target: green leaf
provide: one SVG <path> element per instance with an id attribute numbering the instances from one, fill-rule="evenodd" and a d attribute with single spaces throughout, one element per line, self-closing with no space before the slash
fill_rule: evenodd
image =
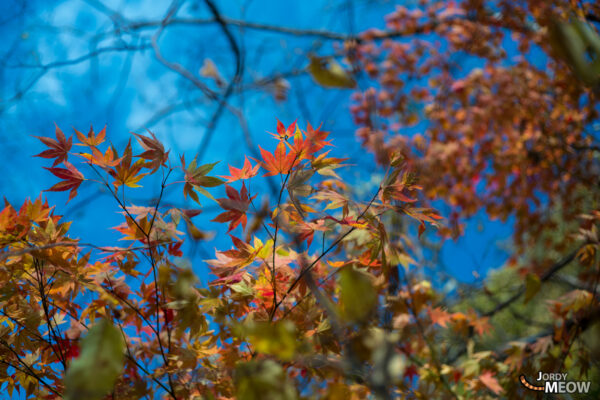
<path id="1" fill-rule="evenodd" d="M 193 176 L 195 177 L 199 176 L 203 176 L 205 175 L 213 169 L 219 162 L 218 160 L 217 162 L 206 164 L 199 167 L 194 170 L 193 171 Z M 196 159 L 193 159 L 194 167 L 195 167 L 196 163 Z"/>
<path id="2" fill-rule="evenodd" d="M 192 270 L 188 268 L 184 268 L 178 273 L 173 292 L 175 296 L 178 300 L 188 300 L 194 296 L 194 288 L 193 286 L 197 279 Z"/>
<path id="3" fill-rule="evenodd" d="M 275 400 L 294 400 L 299 397 L 294 387 L 289 380 L 286 373 L 280 365 L 274 361 L 268 360 L 255 360 L 237 364 L 234 373 L 234 381 L 236 389 L 236 398 L 239 400 L 260 400 L 264 399 Z"/>
<path id="4" fill-rule="evenodd" d="M 525 289 L 525 297 L 524 302 L 527 303 L 539 292 L 541 285 L 540 278 L 536 275 L 531 273 L 526 276 Z"/>
<path id="5" fill-rule="evenodd" d="M 224 181 L 216 177 L 206 176 L 201 176 L 197 177 L 194 181 L 196 186 L 209 187 L 215 187 L 224 184 Z"/>
<path id="6" fill-rule="evenodd" d="M 356 82 L 350 72 L 345 70 L 333 57 L 320 57 L 310 56 L 309 72 L 317 83 L 324 87 L 347 88 L 352 88 L 356 87 Z"/>
<path id="7" fill-rule="evenodd" d="M 88 400 L 101 399 L 112 390 L 123 369 L 124 353 L 125 346 L 120 330 L 106 320 L 102 320 L 91 328 L 81 342 L 80 356 L 72 362 L 67 371 L 65 382 L 66 389 L 65 400 L 84 399 Z"/>
<path id="8" fill-rule="evenodd" d="M 343 269 L 340 273 L 339 283 L 341 288 L 340 299 L 342 315 L 346 320 L 357 322 L 367 319 L 377 304 L 377 294 L 368 274 L 361 272 L 349 266 Z"/>
<path id="9" fill-rule="evenodd" d="M 278 321 L 273 323 L 265 322 L 253 322 L 244 324 L 243 330 L 243 334 L 256 351 L 263 354 L 273 355 L 285 361 L 291 360 L 295 354 L 298 344 L 296 337 L 296 332 L 294 324 L 290 321 Z"/>
<path id="10" fill-rule="evenodd" d="M 254 289 L 245 282 L 242 281 L 237 283 L 230 286 L 230 289 L 237 293 L 241 294 L 244 296 L 254 296 L 254 293 L 255 295 Z"/>
<path id="11" fill-rule="evenodd" d="M 199 186 L 194 185 L 194 188 L 199 192 L 205 196 L 215 201 L 217 200 L 205 189 Z M 200 202 L 198 201 L 197 201 L 198 203 Z M 197 199 L 197 196 L 196 197 Z"/>

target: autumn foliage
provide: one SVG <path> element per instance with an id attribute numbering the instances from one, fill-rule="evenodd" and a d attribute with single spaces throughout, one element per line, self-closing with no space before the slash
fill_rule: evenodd
<path id="1" fill-rule="evenodd" d="M 103 187 L 123 219 L 114 229 L 121 236 L 117 246 L 101 246 L 70 236 L 70 225 L 42 195 L 15 207 L 6 201 L 0 215 L 0 388 L 11 396 L 16 392 L 39 399 L 157 399 L 439 398 L 450 399 L 523 398 L 530 395 L 518 376 L 567 370 L 572 381 L 598 378 L 599 261 L 598 160 L 596 138 L 585 130 L 598 118 L 595 91 L 581 82 L 566 63 L 548 56 L 546 70 L 525 57 L 534 44 L 552 55 L 545 29 L 568 9 L 546 7 L 544 2 L 500 2 L 503 18 L 488 15 L 476 0 L 460 6 L 433 6 L 426 11 L 401 7 L 388 17 L 386 30 L 369 30 L 345 47 L 348 64 L 370 77 L 374 87 L 354 93 L 353 115 L 364 147 L 375 154 L 383 176 L 366 196 L 344 178 L 358 165 L 335 148 L 326 127 L 277 122 L 269 145 L 239 165 L 228 165 L 229 176 L 214 175 L 216 164 L 171 154 L 153 132 L 133 135 L 122 149 L 109 144 L 110 129 L 68 135 L 55 126 L 55 138 L 36 136 L 47 149 L 36 155 L 49 161 L 48 171 L 57 179 L 47 192 L 67 192 L 71 202 L 86 185 Z M 479 213 L 514 222 L 514 251 L 508 267 L 467 295 L 446 296 L 421 270 L 417 256 L 428 250 L 426 239 L 460 237 L 465 219 Z M 220 248 L 201 266 L 210 269 L 211 281 L 201 285 L 185 257 L 184 246 L 194 241 L 210 241 L 211 235 L 193 221 L 208 203 L 219 208 L 212 222 L 223 226 L 230 248 Z M 481 65 L 455 78 L 450 53 L 463 51 L 479 58 Z M 509 31 L 521 58 L 509 66 L 500 44 Z M 445 51 L 428 40 L 403 41 L 404 36 L 435 33 L 447 43 Z M 132 202 L 154 179 L 159 181 L 158 198 Z M 274 196 L 257 190 L 267 180 L 277 183 Z M 165 202 L 165 190 L 177 187 L 177 202 Z M 356 80 L 350 77 L 337 87 L 353 88 Z M 418 129 L 422 133 L 401 135 L 403 129 Z M 434 203 L 452 211 L 443 217 Z M 553 280 L 562 272 L 561 287 Z M 542 327 L 534 330 L 529 317 Z"/>
<path id="2" fill-rule="evenodd" d="M 168 153 L 154 135 L 134 135 L 143 152 L 135 156 L 131 140 L 122 152 L 105 144 L 105 130 L 85 136 L 76 131 L 80 152 L 72 151 L 73 140 L 56 127 L 56 139 L 39 138 L 50 148 L 37 156 L 51 158 L 56 166 L 47 169 L 61 180 L 48 191 L 69 191 L 69 201 L 77 196 L 77 189 L 84 183 L 105 185 L 123 214 L 123 223 L 115 228 L 130 245 L 125 247 L 99 248 L 68 237 L 68 226 L 41 197 L 24 203 L 18 211 L 7 203 L 2 213 L 3 280 L 12 284 L 3 286 L 3 366 L 10 391 L 23 389 L 40 397 L 93 398 L 111 393 L 134 398 L 162 394 L 177 398 L 250 396 L 254 390 L 280 391 L 290 398 L 297 395 L 296 381 L 314 379 L 319 363 L 330 364 L 332 381 L 347 374 L 341 360 L 328 361 L 334 354 L 341 355 L 345 347 L 334 338 L 342 330 L 356 330 L 357 339 L 374 333 L 377 346 L 388 342 L 387 334 L 357 329 L 375 318 L 377 306 L 399 259 L 407 265 L 411 261 L 404 247 L 389 240 L 384 220 L 389 213 L 407 214 L 422 224 L 435 224 L 440 218 L 433 210 L 416 208 L 409 196 L 419 190 L 401 158 L 395 159 L 380 187 L 365 201 L 354 200 L 335 171 L 345 159 L 329 157 L 327 132 L 310 126 L 303 132 L 293 124 L 286 129 L 279 121 L 274 153 L 261 149 L 262 160 L 246 160 L 242 168 L 231 167 L 228 183 L 209 174 L 216 164 L 199 165 L 182 157 L 180 167 L 172 166 Z M 145 176 L 153 174 L 162 174 L 162 190 L 170 184 L 181 185 L 183 195 L 200 204 L 199 193 L 214 200 L 224 210 L 212 220 L 227 225 L 233 248 L 217 252 L 216 259 L 206 261 L 216 277 L 207 288 L 198 286 L 192 272 L 175 260 L 182 256 L 180 227 L 198 231 L 192 220 L 201 210 L 163 207 L 160 197 L 152 207 L 129 204 L 125 188 L 138 188 Z M 277 202 L 266 207 L 268 213 L 257 213 L 247 183 L 263 170 L 263 176 L 279 175 L 283 181 Z M 85 386 L 98 372 L 98 356 L 116 345 L 114 356 L 127 355 L 123 363 L 107 360 L 116 365 L 99 387 Z M 389 347 L 391 359 L 376 367 L 386 373 L 393 362 L 395 381 L 401 382 L 405 362 L 401 354 Z M 406 296 L 420 298 L 420 309 L 431 295 L 430 290 L 419 290 Z M 208 189 L 224 184 L 226 197 L 215 199 Z M 263 368 L 270 370 L 268 378 L 254 376 Z M 82 362 L 84 353 L 98 353 Z M 407 300 L 396 299 L 397 308 Z M 99 336 L 95 343 L 85 338 Z"/>

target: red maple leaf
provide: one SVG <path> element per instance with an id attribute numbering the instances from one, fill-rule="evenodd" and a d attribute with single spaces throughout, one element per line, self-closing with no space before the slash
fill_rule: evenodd
<path id="1" fill-rule="evenodd" d="M 411 382 L 412 381 L 414 377 L 419 375 L 417 367 L 413 364 L 412 364 L 406 368 L 404 372 L 404 377 L 408 378 Z"/>
<path id="2" fill-rule="evenodd" d="M 172 322 L 174 317 L 174 313 L 173 309 L 168 308 L 164 308 L 162 309 L 163 313 L 166 326 L 167 325 L 168 325 Z"/>
<path id="3" fill-rule="evenodd" d="M 183 252 L 180 249 L 183 242 L 178 242 L 176 243 L 172 243 L 168 245 L 168 254 L 169 254 L 176 257 L 181 257 L 183 256 Z"/>
<path id="4" fill-rule="evenodd" d="M 227 179 L 227 184 L 241 179 L 248 179 L 257 175 L 259 167 L 259 165 L 252 167 L 252 166 L 246 155 L 244 165 L 241 169 L 233 167 L 229 165 L 230 176 L 219 176 L 222 178 Z"/>
<path id="5" fill-rule="evenodd" d="M 67 140 L 65 136 L 59 127 L 55 123 L 55 132 L 57 140 L 45 137 L 35 136 L 34 137 L 38 138 L 42 143 L 51 148 L 36 155 L 36 157 L 49 158 L 56 158 L 52 165 L 53 168 L 60 163 L 67 160 L 68 156 L 68 153 L 72 146 L 72 136 Z"/>
<path id="6" fill-rule="evenodd" d="M 462 374 L 459 370 L 455 370 L 452 375 L 452 380 L 454 383 L 458 383 L 458 382 L 462 376 Z"/>
<path id="7" fill-rule="evenodd" d="M 286 140 L 289 138 L 294 136 L 296 128 L 296 121 L 295 121 L 286 128 L 284 124 L 281 121 L 277 120 L 277 134 L 275 134 L 271 133 L 271 135 L 278 139 L 282 140 Z"/>
<path id="8" fill-rule="evenodd" d="M 216 200 L 222 208 L 226 210 L 226 211 L 220 214 L 211 221 L 216 222 L 229 222 L 228 232 L 236 228 L 241 223 L 244 230 L 247 222 L 246 212 L 251 201 L 255 196 L 249 198 L 245 184 L 242 184 L 242 188 L 239 192 L 229 185 L 226 185 L 226 192 L 227 198 L 220 198 Z"/>
<path id="9" fill-rule="evenodd" d="M 68 349 L 65 355 L 67 359 L 71 359 L 76 358 L 78 357 L 80 353 L 80 349 L 78 344 L 76 343 L 78 342 L 71 342 L 71 344 Z"/>
<path id="10" fill-rule="evenodd" d="M 75 197 L 77 193 L 77 189 L 85 179 L 84 177 L 73 165 L 66 161 L 64 161 L 64 165 L 68 168 L 44 168 L 48 170 L 56 176 L 64 180 L 59 182 L 45 191 L 64 191 L 71 190 L 68 201 Z"/>
<path id="11" fill-rule="evenodd" d="M 162 165 L 166 165 L 167 159 L 168 161 L 169 151 L 165 151 L 165 149 L 161 142 L 157 139 L 153 132 L 152 133 L 149 129 L 148 132 L 152 137 L 151 138 L 138 134 L 133 133 L 142 147 L 145 151 L 141 154 L 137 156 L 149 161 L 147 165 L 152 169 L 158 169 Z"/>
<path id="12" fill-rule="evenodd" d="M 384 189 L 384 193 L 383 197 L 384 199 L 387 197 L 403 202 L 408 203 L 412 203 L 417 201 L 417 199 L 408 197 L 406 194 L 402 193 L 407 187 L 402 183 L 397 183 L 388 186 Z"/>
<path id="13" fill-rule="evenodd" d="M 79 356 L 80 352 L 80 348 L 77 340 L 58 338 L 57 341 L 57 346 L 59 349 L 58 353 L 60 354 L 62 353 L 66 359 L 66 360 L 70 360 Z"/>

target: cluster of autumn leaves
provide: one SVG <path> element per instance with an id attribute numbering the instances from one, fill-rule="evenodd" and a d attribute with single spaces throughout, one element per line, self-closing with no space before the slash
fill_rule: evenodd
<path id="1" fill-rule="evenodd" d="M 598 4 L 583 1 L 578 9 L 572 3 L 560 1 L 527 1 L 522 3 L 501 2 L 496 13 L 479 2 L 471 4 L 432 2 L 427 8 L 400 6 L 386 18 L 386 28 L 407 40 L 386 39 L 378 43 L 367 39 L 357 47 L 356 56 L 374 82 L 369 89 L 355 94 L 355 102 L 351 110 L 364 146 L 376 155 L 378 161 L 385 164 L 391 152 L 401 151 L 414 165 L 421 175 L 421 185 L 428 200 L 443 199 L 452 207 L 445 233 L 458 238 L 464 231 L 463 220 L 483 211 L 493 219 L 508 220 L 515 217 L 513 238 L 517 247 L 515 254 L 521 255 L 533 248 L 545 232 L 556 230 L 556 221 L 549 215 L 560 212 L 562 221 L 576 221 L 578 214 L 591 212 L 589 188 L 593 186 L 599 172 L 594 147 L 595 139 L 589 128 L 598 120 L 597 95 L 589 80 L 598 80 L 597 59 L 600 37 L 586 15 L 598 15 Z M 535 261 L 540 267 L 558 254 L 564 254 L 574 242 L 567 239 L 546 245 L 556 248 L 557 253 L 546 252 L 549 257 Z M 365 39 L 382 35 L 381 31 L 368 31 L 363 34 Z M 425 40 L 413 32 L 429 33 L 433 38 Z M 458 61 L 461 57 L 468 61 L 464 67 Z M 586 80 L 581 77 L 585 68 Z"/>
<path id="2" fill-rule="evenodd" d="M 401 214 L 417 220 L 419 237 L 428 223 L 437 226 L 440 217 L 431 209 L 417 207 L 415 177 L 400 155 L 391 160 L 385 177 L 371 197 L 358 202 L 336 171 L 345 160 L 328 156 L 328 133 L 308 126 L 304 132 L 293 123 L 287 128 L 279 122 L 274 153 L 261 149 L 262 160 L 246 160 L 241 168 L 229 166 L 230 175 L 220 178 L 208 175 L 216 165 L 181 162 L 179 169 L 170 166 L 169 154 L 155 136 L 135 135 L 142 152 L 135 156 L 131 140 L 121 153 L 111 145 L 102 150 L 106 132 L 75 133 L 84 152 L 72 151 L 73 140 L 56 127 L 56 139 L 39 138 L 49 149 L 37 155 L 54 160 L 49 171 L 62 180 L 47 190 L 68 192 L 70 201 L 84 182 L 105 186 L 125 219 L 116 229 L 130 245 L 126 247 L 101 247 L 68 237 L 69 226 L 44 200 L 26 201 L 18 211 L 7 203 L 0 214 L 1 266 L 0 271 L 1 333 L 0 338 L 1 380 L 9 395 L 16 390 L 38 398 L 156 398 L 264 398 L 265 393 L 289 400 L 308 394 L 331 397 L 408 396 L 414 392 L 445 397 L 486 396 L 503 392 L 497 376 L 508 372 L 500 354 L 473 351 L 474 340 L 492 329 L 489 320 L 472 309 L 452 312 L 436 305 L 440 299 L 429 282 L 410 274 L 412 241 L 406 233 L 390 228 Z M 172 183 L 183 186 L 183 195 L 199 203 L 199 193 L 215 201 L 223 211 L 212 220 L 226 225 L 233 248 L 216 252 L 216 259 L 205 261 L 215 277 L 207 286 L 199 285 L 193 271 L 183 261 L 181 225 L 186 226 L 189 240 L 203 240 L 208 237 L 191 221 L 201 210 L 169 207 L 162 203 L 164 189 Z M 148 206 L 133 205 L 117 188 L 139 188 L 145 175 L 161 174 L 160 197 Z M 259 210 L 248 188 L 262 170 L 267 176 L 280 176 L 280 191 Z M 555 311 L 568 321 L 574 309 L 585 309 L 592 299 L 580 293 L 556 305 Z M 452 350 L 435 342 L 440 334 L 462 339 L 468 344 L 467 355 L 451 363 Z M 581 259 L 593 265 L 598 238 L 590 232 Z M 226 198 L 214 198 L 210 191 L 223 184 Z M 79 170 L 69 160 L 80 157 Z M 168 181 L 177 172 L 183 180 Z M 588 228 L 595 232 L 592 216 Z"/>
<path id="3" fill-rule="evenodd" d="M 600 11 L 597 2 L 529 1 L 489 3 L 481 2 L 433 2 L 420 6 L 399 6 L 386 17 L 386 29 L 365 31 L 353 57 L 371 79 L 368 89 L 354 94 L 353 114 L 358 136 L 382 166 L 389 165 L 390 155 L 400 151 L 419 173 L 424 205 L 441 199 L 449 208 L 447 224 L 439 229 L 443 235 L 458 238 L 464 234 L 464 220 L 482 215 L 513 225 L 509 263 L 502 276 L 512 273 L 516 283 L 492 290 L 489 282 L 483 283 L 483 293 L 467 303 L 480 309 L 480 314 L 491 318 L 493 340 L 483 340 L 492 351 L 478 354 L 464 348 L 459 354 L 477 358 L 476 366 L 498 359 L 506 364 L 495 369 L 504 390 L 492 383 L 495 392 L 509 398 L 521 398 L 528 393 L 516 384 L 515 370 L 531 375 L 540 370 L 565 371 L 572 380 L 597 379 L 598 371 L 591 360 L 598 357 L 597 327 L 598 309 L 597 211 L 600 201 L 597 183 L 600 170 L 598 155 L 598 65 L 599 39 L 597 22 Z M 506 326 L 528 325 L 510 335 Z M 385 35 L 393 31 L 394 38 Z"/>
<path id="4" fill-rule="evenodd" d="M 344 398 L 521 398 L 527 393 L 518 380 L 519 375 L 566 369 L 583 379 L 589 376 L 595 354 L 579 337 L 598 320 L 598 213 L 589 210 L 598 204 L 592 187 L 599 173 L 591 139 L 582 129 L 597 118 L 593 94 L 575 83 L 567 68 L 557 66 L 550 75 L 525 59 L 508 69 L 500 49 L 505 29 L 513 30 L 519 48 L 525 53 L 532 42 L 544 47 L 544 33 L 527 28 L 526 10 L 514 9 L 501 22 L 477 9 L 470 16 L 463 7 L 436 5 L 432 9 L 435 24 L 422 13 L 400 7 L 388 19 L 389 28 L 396 36 L 433 32 L 447 39 L 449 46 L 443 51 L 424 40 L 405 42 L 386 39 L 386 32 L 366 32 L 356 49 L 356 61 L 379 85 L 356 96 L 353 111 L 364 146 L 374 152 L 386 175 L 369 196 L 361 199 L 345 180 L 346 160 L 332 156 L 328 131 L 277 122 L 274 151 L 260 149 L 260 159 L 245 158 L 242 167 L 229 166 L 229 176 L 214 176 L 216 164 L 179 158 L 180 167 L 171 165 L 172 157 L 153 133 L 134 135 L 123 150 L 107 144 L 106 130 L 68 137 L 56 126 L 55 138 L 38 137 L 47 148 L 37 156 L 53 161 L 47 170 L 60 180 L 46 191 L 68 192 L 68 202 L 77 197 L 80 187 L 102 185 L 124 218 L 116 228 L 128 245 L 105 247 L 69 237 L 69 226 L 45 199 L 26 200 L 18 210 L 6 202 L 0 214 L 0 388 L 11 396 L 18 392 L 36 398 L 294 399 L 303 397 Z M 512 295 L 482 289 L 487 298 L 506 294 L 484 311 L 469 304 L 451 305 L 420 273 L 414 257 L 427 226 L 436 226 L 442 234 L 460 235 L 460 220 L 484 209 L 491 217 L 515 218 L 516 255 L 523 256 L 542 241 L 543 255 L 516 270 L 523 282 Z M 579 268 L 570 275 L 588 284 L 549 299 L 550 330 L 494 347 L 486 346 L 486 337 L 503 331 L 497 317 L 522 299 L 530 305 L 557 272 L 577 261 Z M 221 209 L 212 222 L 225 225 L 232 248 L 217 250 L 214 258 L 191 268 L 185 260 L 184 242 L 209 240 L 210 235 L 195 225 L 202 195 Z M 485 68 L 471 70 L 460 80 L 450 78 L 447 52 L 464 51 L 486 60 Z M 152 177 L 160 179 L 159 197 L 144 204 L 132 204 L 130 195 Z M 547 239 L 544 232 L 557 230 L 556 214 L 568 222 L 586 211 L 576 235 Z M 440 197 L 454 209 L 447 224 L 426 203 Z M 397 129 L 428 120 L 424 135 L 396 135 Z M 182 186 L 177 208 L 163 198 L 168 187 Z M 200 286 L 195 273 L 201 268 L 210 268 L 211 282 Z M 530 13 L 543 23 L 546 7 L 532 1 Z M 268 195 L 255 189 L 271 178 L 277 191 Z M 406 85 L 407 81 L 429 76 L 428 88 Z M 560 261 L 554 256 L 575 248 Z M 383 39 L 380 47 L 368 39 Z M 579 106 L 582 95 L 590 101 Z"/>
<path id="5" fill-rule="evenodd" d="M 396 395 L 420 386 L 454 395 L 474 390 L 499 392 L 495 368 L 449 366 L 444 364 L 431 341 L 432 330 L 439 325 L 464 335 L 485 333 L 490 324 L 475 313 L 449 312 L 434 306 L 437 297 L 429 282 L 409 277 L 411 239 L 388 228 L 395 215 L 408 215 L 425 228 L 425 223 L 436 225 L 440 217 L 431 209 L 415 207 L 415 178 L 399 155 L 390 163 L 386 176 L 370 198 L 356 201 L 336 171 L 345 160 L 328 156 L 328 133 L 310 126 L 303 132 L 294 123 L 287 128 L 279 122 L 274 153 L 261 149 L 262 160 L 245 160 L 243 168 L 230 167 L 230 176 L 220 178 L 208 175 L 216 164 L 198 165 L 196 159 L 187 165 L 182 156 L 180 168 L 170 167 L 169 154 L 155 136 L 134 135 L 143 152 L 135 156 L 131 140 L 122 153 L 105 143 L 105 130 L 76 135 L 83 151 L 72 151 L 73 140 L 56 127 L 56 139 L 39 138 L 49 149 L 37 155 L 54 160 L 50 172 L 62 179 L 48 191 L 69 191 L 70 201 L 84 182 L 105 186 L 123 215 L 124 222 L 116 228 L 131 245 L 124 247 L 100 247 L 68 237 L 69 225 L 43 200 L 26 201 L 18 212 L 8 203 L 0 214 L 2 257 L 0 300 L 2 304 L 1 380 L 9 394 L 22 390 L 39 398 L 101 398 L 109 394 L 119 398 L 164 397 L 181 398 L 258 398 L 267 393 L 291 399 L 306 393 L 333 396 Z M 186 225 L 190 240 L 205 238 L 191 220 L 200 210 L 173 208 L 162 204 L 163 190 L 171 184 L 182 184 L 185 196 L 199 203 L 198 193 L 213 199 L 223 210 L 213 221 L 227 225 L 233 248 L 216 252 L 216 259 L 206 261 L 216 279 L 201 287 L 191 269 L 181 262 L 181 225 Z M 145 175 L 161 174 L 161 197 L 149 206 L 134 205 L 118 189 L 139 187 Z M 265 176 L 280 176 L 280 190 L 264 210 L 256 209 L 249 185 L 263 169 Z M 215 199 L 208 189 L 225 184 L 225 197 Z M 179 169 L 182 181 L 168 181 Z M 82 159 L 77 168 L 72 163 L 74 158 Z"/>
<path id="6" fill-rule="evenodd" d="M 68 227 L 46 202 L 27 200 L 18 212 L 7 203 L 1 214 L 2 252 L 2 379 L 9 393 L 20 389 L 38 397 L 99 398 L 111 392 L 119 397 L 163 394 L 180 399 L 196 396 L 232 396 L 236 391 L 255 390 L 254 377 L 250 377 L 251 388 L 231 383 L 231 374 L 239 363 L 250 358 L 267 366 L 271 364 L 240 344 L 260 328 L 275 337 L 286 323 L 283 337 L 269 341 L 263 353 L 280 353 L 278 339 L 292 343 L 294 349 L 283 347 L 284 359 L 296 354 L 299 331 L 291 321 L 274 322 L 295 307 L 300 309 L 308 289 L 301 275 L 326 270 L 319 259 L 302 271 L 299 261 L 310 255 L 291 249 L 307 241 L 309 247 L 316 231 L 335 235 L 338 228 L 349 228 L 349 232 L 367 227 L 365 210 L 360 217 L 351 209 L 353 202 L 339 194 L 333 198 L 319 197 L 308 182 L 314 173 L 331 178 L 320 181 L 324 191 L 342 184 L 334 171 L 343 160 L 316 153 L 328 146 L 327 133 L 309 126 L 306 132 L 278 123 L 278 146 L 273 154 L 261 149 L 262 159 L 253 167 L 247 158 L 241 170 L 231 166 L 225 189 L 226 198 L 214 199 L 207 189 L 224 184 L 224 180 L 208 175 L 216 164 L 197 165 L 182 158 L 183 194 L 199 203 L 198 192 L 216 201 L 223 210 L 213 221 L 228 224 L 228 231 L 239 229 L 254 237 L 250 244 L 231 235 L 234 249 L 217 253 L 217 260 L 208 262 L 217 278 L 208 288 L 197 287 L 193 273 L 173 260 L 182 255 L 179 224 L 186 223 L 191 238 L 202 239 L 202 232 L 191 223 L 200 210 L 167 208 L 159 202 L 150 206 L 135 206 L 118 193 L 119 188 L 138 188 L 144 176 L 162 172 L 161 198 L 172 171 L 167 152 L 153 134 L 135 136 L 143 151 L 134 157 L 131 140 L 121 154 L 114 146 L 104 146 L 106 131 L 75 132 L 81 151 L 73 151 L 73 140 L 56 127 L 56 139 L 39 137 L 48 148 L 37 156 L 54 160 L 49 171 L 61 180 L 47 191 L 69 191 L 69 202 L 86 180 L 106 187 L 123 214 L 125 222 L 116 228 L 130 244 L 129 248 L 101 248 L 69 238 Z M 249 208 L 252 200 L 245 183 L 258 174 L 260 166 L 270 175 L 285 176 L 277 206 L 270 211 L 271 222 L 251 225 L 265 228 L 270 237 L 263 243 L 256 233 L 247 231 L 247 218 L 266 218 Z M 302 198 L 313 195 L 315 203 L 327 202 L 330 209 L 344 208 L 342 215 L 321 215 Z M 304 300 L 321 319 L 320 325 L 327 323 L 313 300 Z M 248 346 L 263 349 L 262 339 L 248 342 Z M 273 366 L 279 374 L 287 373 L 278 363 Z M 311 344 L 306 340 L 304 351 L 310 354 Z M 242 180 L 240 190 L 229 185 Z M 287 190 L 289 201 L 284 201 L 283 191 Z M 360 275 L 363 287 L 368 275 Z M 298 391 L 290 385 L 290 397 Z M 73 158 L 82 160 L 75 168 Z M 209 331 L 209 320 L 216 328 Z"/>

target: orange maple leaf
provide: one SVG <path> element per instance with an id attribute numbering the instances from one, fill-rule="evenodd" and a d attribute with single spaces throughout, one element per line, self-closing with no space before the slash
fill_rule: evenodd
<path id="1" fill-rule="evenodd" d="M 117 166 L 121 161 L 124 157 L 116 158 L 116 153 L 110 146 L 106 151 L 104 155 L 95 147 L 91 147 L 92 154 L 84 153 L 80 153 L 79 155 L 87 159 L 91 164 L 95 164 L 108 171 L 108 168 Z"/>
<path id="2" fill-rule="evenodd" d="M 93 127 L 90 127 L 87 137 L 82 133 L 78 130 L 74 129 L 78 139 L 83 143 L 77 145 L 86 145 L 92 147 L 97 146 L 104 142 L 106 130 L 106 126 L 96 135 L 93 130 Z"/>
<path id="3" fill-rule="evenodd" d="M 278 174 L 288 174 L 297 160 L 297 155 L 291 152 L 287 154 L 285 143 L 284 141 L 280 141 L 273 155 L 259 146 L 263 162 L 259 161 L 262 167 L 268 171 L 270 171 L 262 176 L 270 176 Z"/>
<path id="4" fill-rule="evenodd" d="M 478 335 L 481 336 L 492 329 L 492 327 L 490 323 L 489 322 L 489 317 L 476 317 L 470 321 L 470 324 Z"/>
<path id="5" fill-rule="evenodd" d="M 482 383 L 495 394 L 497 395 L 502 392 L 503 392 L 503 388 L 502 387 L 494 376 L 492 372 L 488 370 L 481 374 L 479 377 L 480 382 Z"/>
<path id="6" fill-rule="evenodd" d="M 294 135 L 294 140 L 292 145 L 287 144 L 291 149 L 293 153 L 298 155 L 298 159 L 310 159 L 314 158 L 314 154 L 321 150 L 323 147 L 332 145 L 330 141 L 325 141 L 330 132 L 321 131 L 320 127 L 315 130 L 308 122 L 306 132 L 305 131 L 306 137 L 305 138 L 301 131 Z"/>
<path id="7" fill-rule="evenodd" d="M 341 225 L 348 225 L 357 228 L 363 229 L 367 227 L 369 225 L 365 222 L 357 222 L 359 221 L 350 217 L 346 217 L 340 220 L 335 218 L 331 216 L 327 216 L 323 219 L 333 220 Z"/>
<path id="8" fill-rule="evenodd" d="M 241 169 L 233 167 L 229 165 L 230 176 L 219 176 L 222 178 L 227 179 L 227 184 L 241 179 L 248 179 L 257 175 L 259 167 L 259 165 L 252 167 L 252 166 L 246 155 L 244 165 Z"/>
<path id="9" fill-rule="evenodd" d="M 147 173 L 139 173 L 139 172 L 143 166 L 143 161 L 141 160 L 136 161 L 132 166 L 132 159 L 131 140 L 129 140 L 124 152 L 124 154 L 118 166 L 117 164 L 114 170 L 110 170 L 110 174 L 116 179 L 112 184 L 116 187 L 123 185 L 130 187 L 141 187 L 137 184 Z"/>
<path id="10" fill-rule="evenodd" d="M 452 314 L 440 308 L 432 308 L 428 310 L 428 312 L 432 322 L 432 324 L 437 324 L 443 327 L 446 327 L 447 323 L 452 320 Z"/>

